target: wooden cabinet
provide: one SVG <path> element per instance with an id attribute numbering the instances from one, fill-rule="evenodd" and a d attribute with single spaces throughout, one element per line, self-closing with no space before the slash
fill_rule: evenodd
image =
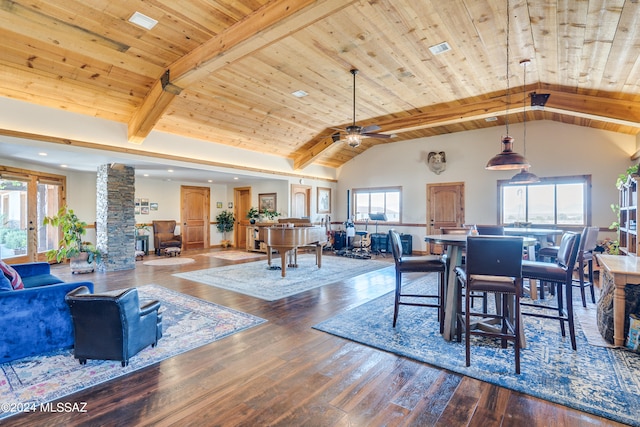
<path id="1" fill-rule="evenodd" d="M 626 254 L 633 255 L 638 254 L 637 221 L 637 183 L 639 176 L 634 174 L 628 176 L 626 182 L 619 188 L 619 204 L 620 208 L 619 217 L 619 237 L 620 251 Z"/>
<path id="2" fill-rule="evenodd" d="M 267 253 L 267 247 L 264 243 L 259 240 L 259 225 L 258 224 L 247 226 L 246 231 L 246 251 Z M 274 224 L 269 224 L 267 225 L 261 225 L 264 226 L 269 226 Z M 271 251 L 274 252 L 274 250 Z"/>

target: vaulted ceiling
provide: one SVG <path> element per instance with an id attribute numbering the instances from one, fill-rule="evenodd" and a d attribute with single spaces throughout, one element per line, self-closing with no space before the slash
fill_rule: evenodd
<path id="1" fill-rule="evenodd" d="M 373 145 L 494 126 L 522 121 L 526 105 L 526 120 L 550 120 L 636 135 L 640 130 L 640 7 L 637 0 L 510 0 L 484 0 L 109 0 L 0 0 L 0 96 L 126 123 L 130 144 L 143 144 L 152 129 L 293 159 L 296 170 L 313 163 L 336 168 Z M 385 139 L 364 138 L 362 145 L 355 149 L 331 137 L 337 130 L 353 124 L 353 67 L 360 70 L 356 78 L 356 123 L 361 126 L 379 125 L 379 132 L 396 136 Z M 528 108 L 528 95 L 533 92 L 551 94 L 544 111 Z M 137 11 L 159 22 L 148 31 L 127 21 Z M 446 41 L 452 50 L 435 55 L 429 48 Z M 532 60 L 526 70 L 518 64 L 523 58 Z M 291 93 L 301 90 L 308 94 L 300 99 Z"/>

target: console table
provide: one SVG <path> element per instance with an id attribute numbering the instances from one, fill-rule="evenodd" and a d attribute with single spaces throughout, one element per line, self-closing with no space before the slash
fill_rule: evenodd
<path id="1" fill-rule="evenodd" d="M 625 288 L 628 286 L 640 285 L 640 258 L 633 256 L 626 256 L 598 254 L 597 258 L 602 267 L 602 276 L 601 280 L 603 292 L 598 303 L 598 322 L 600 328 L 600 318 L 606 308 L 605 303 L 608 299 L 606 292 L 606 285 L 610 283 L 613 288 L 612 305 L 613 303 L 613 344 L 616 346 L 624 346 L 625 338 L 625 323 L 627 315 L 625 308 L 626 304 Z M 601 334 L 604 332 L 600 330 Z"/>

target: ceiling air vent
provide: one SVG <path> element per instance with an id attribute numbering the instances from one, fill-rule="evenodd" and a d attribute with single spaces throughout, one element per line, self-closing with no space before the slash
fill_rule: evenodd
<path id="1" fill-rule="evenodd" d="M 148 30 L 151 30 L 158 22 L 158 21 L 143 14 L 139 12 L 136 12 L 130 17 L 129 22 L 130 22 Z"/>
<path id="2" fill-rule="evenodd" d="M 429 49 L 434 55 L 438 55 L 446 52 L 451 50 L 451 49 L 450 45 L 446 42 L 442 42 L 442 43 L 429 47 Z"/>

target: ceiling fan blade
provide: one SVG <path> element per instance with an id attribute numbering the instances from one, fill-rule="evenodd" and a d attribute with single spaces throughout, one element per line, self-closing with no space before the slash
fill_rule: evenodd
<path id="1" fill-rule="evenodd" d="M 363 133 L 361 134 L 363 137 L 376 138 L 390 138 L 392 137 L 396 135 L 393 135 L 382 134 L 372 133 Z"/>
<path id="2" fill-rule="evenodd" d="M 367 126 L 363 127 L 361 133 L 363 134 L 377 131 L 381 129 L 380 126 L 376 125 L 369 125 L 371 126 Z"/>
<path id="3" fill-rule="evenodd" d="M 340 139 L 340 132 L 337 132 L 331 135 L 332 140 L 334 143 L 339 141 Z"/>

